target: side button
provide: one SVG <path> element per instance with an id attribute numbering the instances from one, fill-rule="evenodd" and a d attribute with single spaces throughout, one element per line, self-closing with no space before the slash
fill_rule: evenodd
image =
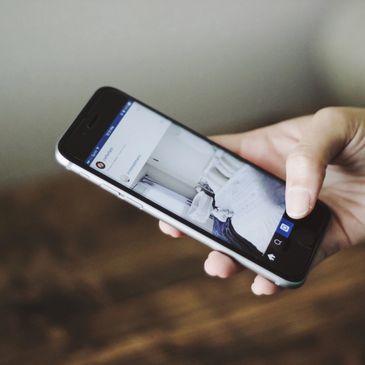
<path id="1" fill-rule="evenodd" d="M 88 176 L 86 173 L 82 172 L 78 172 L 79 175 L 84 178 L 88 180 L 90 180 L 89 174 Z"/>
<path id="2" fill-rule="evenodd" d="M 100 187 L 105 190 L 119 197 L 119 195 L 118 191 L 112 188 L 107 185 L 103 184 L 101 184 Z"/>
<path id="3" fill-rule="evenodd" d="M 139 204 L 141 203 L 135 201 L 128 197 L 125 197 L 124 200 L 134 206 L 138 208 L 139 209 L 143 210 L 143 208 L 142 204 Z"/>

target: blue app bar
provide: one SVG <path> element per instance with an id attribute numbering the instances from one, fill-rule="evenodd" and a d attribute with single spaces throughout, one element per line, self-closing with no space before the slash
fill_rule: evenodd
<path id="1" fill-rule="evenodd" d="M 104 145 L 113 132 L 119 124 L 133 103 L 132 101 L 128 101 L 117 115 L 109 127 L 100 139 L 85 161 L 86 165 L 90 165 L 98 154 L 101 149 Z"/>

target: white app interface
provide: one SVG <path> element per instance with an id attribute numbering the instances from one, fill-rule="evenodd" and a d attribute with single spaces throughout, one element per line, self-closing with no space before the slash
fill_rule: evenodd
<path id="1" fill-rule="evenodd" d="M 190 222 L 196 225 L 225 242 L 226 246 L 238 252 L 259 255 L 266 254 L 272 260 L 266 251 L 275 233 L 281 234 L 285 240 L 294 224 L 286 219 L 282 219 L 285 211 L 284 192 L 284 183 L 245 163 L 142 105 L 134 101 L 128 101 L 90 154 L 86 162 L 89 166 Z"/>

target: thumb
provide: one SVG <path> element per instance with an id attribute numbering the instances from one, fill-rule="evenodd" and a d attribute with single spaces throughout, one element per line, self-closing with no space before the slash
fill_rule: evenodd
<path id="1" fill-rule="evenodd" d="M 346 113 L 343 109 L 337 108 L 325 108 L 316 113 L 310 121 L 305 121 L 299 130 L 301 131 L 298 139 L 298 143 L 288 156 L 286 162 L 286 210 L 288 215 L 295 219 L 300 219 L 308 215 L 314 207 L 324 180 L 327 165 L 343 150 L 350 139 L 350 123 L 347 123 Z"/>

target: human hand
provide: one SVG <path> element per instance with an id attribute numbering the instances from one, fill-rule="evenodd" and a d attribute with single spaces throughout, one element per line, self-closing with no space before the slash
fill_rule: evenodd
<path id="1" fill-rule="evenodd" d="M 330 107 L 322 109 L 313 115 L 300 117 L 262 128 L 239 134 L 216 136 L 212 140 L 286 181 L 286 206 L 287 214 L 295 219 L 303 218 L 311 212 L 318 197 L 330 207 L 332 214 L 328 229 L 314 260 L 314 264 L 318 264 L 326 257 L 340 250 L 357 244 L 365 239 L 365 109 L 355 108 Z M 228 256 L 216 251 L 211 251 L 203 266 L 209 275 L 227 278 L 243 270 L 242 266 Z M 279 287 L 258 274 L 250 288 L 255 295 L 269 295 L 277 292 Z M 165 222 L 160 222 L 160 229 L 165 233 L 178 238 L 183 234 Z"/>

